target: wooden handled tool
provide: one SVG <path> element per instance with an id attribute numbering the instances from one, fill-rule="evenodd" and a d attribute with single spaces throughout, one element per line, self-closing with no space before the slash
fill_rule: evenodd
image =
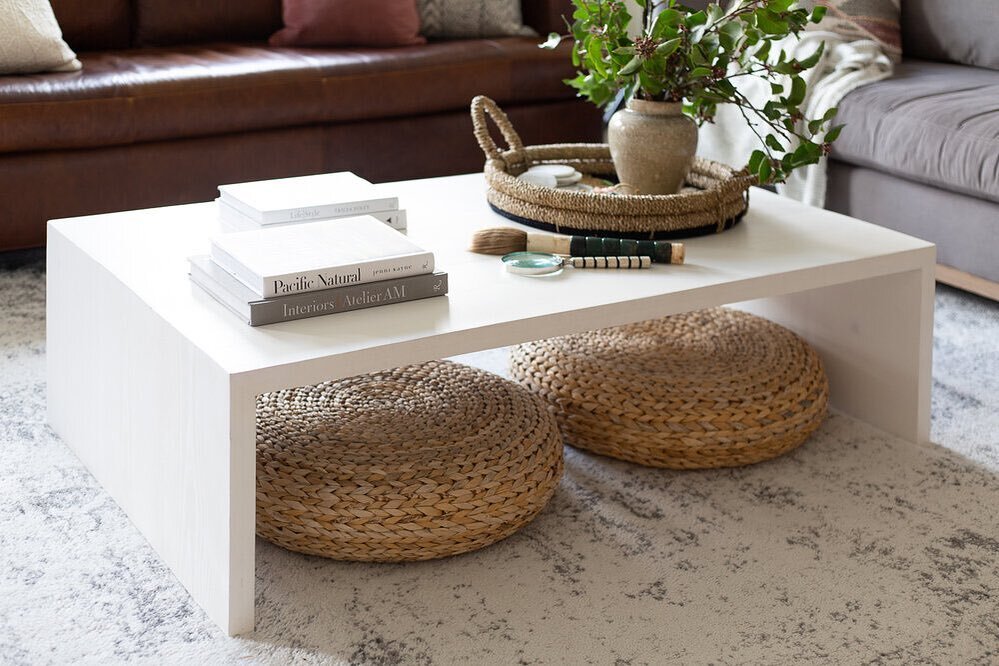
<path id="1" fill-rule="evenodd" d="M 581 257 L 592 256 L 604 257 L 611 256 L 650 256 L 653 263 L 682 264 L 685 258 L 684 245 L 676 242 L 581 236 L 569 236 L 528 232 L 513 228 L 501 227 L 475 231 L 469 250 L 477 253 L 502 255 L 522 251 L 543 252 Z"/>

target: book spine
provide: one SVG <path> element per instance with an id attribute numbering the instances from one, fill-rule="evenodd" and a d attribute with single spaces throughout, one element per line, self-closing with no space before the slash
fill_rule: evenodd
<path id="1" fill-rule="evenodd" d="M 388 210 L 398 210 L 399 202 L 397 197 L 382 198 L 324 205 L 320 206 L 267 211 L 263 212 L 260 220 L 263 225 L 285 222 L 294 222 L 318 219 L 353 216 Z"/>
<path id="2" fill-rule="evenodd" d="M 257 326 L 367 308 L 395 303 L 417 300 L 446 294 L 448 290 L 448 277 L 446 273 L 434 273 L 341 288 L 295 295 L 250 303 L 249 325 Z"/>
<path id="3" fill-rule="evenodd" d="M 433 272 L 434 268 L 434 257 L 432 251 L 379 259 L 312 271 L 264 277 L 261 294 L 265 298 L 269 298 L 351 285 L 356 285 Z M 213 246 L 213 257 L 217 247 Z M 234 273 L 238 278 L 240 273 Z M 225 267 L 225 263 L 219 262 Z"/>
<path id="4" fill-rule="evenodd" d="M 253 219 L 231 205 L 219 199 L 217 203 L 219 212 L 219 217 L 223 225 L 223 230 L 233 230 L 238 231 L 287 226 L 306 222 L 319 221 L 314 219 L 300 220 L 289 222 L 279 222 L 268 224 L 263 224 Z M 394 229 L 404 232 L 407 228 L 407 212 L 403 209 L 395 209 L 393 210 L 373 211 L 365 214 L 372 216 Z M 335 218 L 321 218 L 325 219 L 337 219 Z"/>

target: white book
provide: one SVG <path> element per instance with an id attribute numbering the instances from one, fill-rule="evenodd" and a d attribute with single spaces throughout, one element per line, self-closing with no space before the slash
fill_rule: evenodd
<path id="1" fill-rule="evenodd" d="M 218 216 L 224 231 L 237 231 L 250 230 L 318 221 L 314 219 L 307 219 L 276 223 L 264 225 L 243 214 L 239 211 L 218 198 L 216 201 Z M 386 224 L 396 230 L 403 231 L 407 229 L 407 215 L 405 209 L 374 211 L 367 214 Z M 339 218 L 320 218 L 324 219 L 341 219 Z"/>
<path id="2" fill-rule="evenodd" d="M 434 272 L 434 255 L 414 243 L 403 234 L 368 215 L 222 234 L 211 239 L 211 256 L 213 261 L 241 281 L 256 293 L 266 298 Z"/>
<path id="3" fill-rule="evenodd" d="M 263 225 L 276 223 L 357 215 L 373 212 L 399 209 L 398 197 L 391 196 L 382 188 L 350 172 L 337 172 L 305 176 L 223 185 L 219 185 L 220 199 L 251 219 Z"/>

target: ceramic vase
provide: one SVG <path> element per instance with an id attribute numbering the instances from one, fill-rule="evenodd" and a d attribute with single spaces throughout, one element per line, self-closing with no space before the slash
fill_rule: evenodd
<path id="1" fill-rule="evenodd" d="M 640 194 L 674 194 L 681 188 L 692 164 L 697 145 L 697 127 L 693 120 L 682 114 L 682 103 L 660 102 L 633 99 L 628 101 L 627 106 L 612 115 L 608 129 L 608 140 L 611 154 L 620 182 L 636 187 Z"/>

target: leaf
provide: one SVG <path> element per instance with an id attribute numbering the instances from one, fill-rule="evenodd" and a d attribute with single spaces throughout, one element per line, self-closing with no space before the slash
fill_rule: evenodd
<path id="1" fill-rule="evenodd" d="M 797 62 L 802 69 L 809 69 L 815 66 L 818 62 L 823 52 L 824 52 L 825 42 L 821 42 L 816 50 L 811 55 L 804 59 Z"/>
<path id="2" fill-rule="evenodd" d="M 768 159 L 764 159 L 759 165 L 756 171 L 759 180 L 762 184 L 768 182 L 773 172 L 773 169 Z"/>
<path id="3" fill-rule="evenodd" d="M 798 106 L 803 102 L 806 92 L 806 85 L 804 80 L 799 76 L 793 76 L 791 79 L 791 91 L 787 99 L 788 106 Z"/>
<path id="4" fill-rule="evenodd" d="M 845 126 L 845 124 L 841 124 L 833 127 L 826 133 L 824 137 L 824 141 L 828 143 L 834 142 L 838 137 Z"/>
<path id="5" fill-rule="evenodd" d="M 662 94 L 663 90 L 663 87 L 657 79 L 650 77 L 640 70 L 638 74 L 640 85 L 642 90 L 654 98 Z"/>
<path id="6" fill-rule="evenodd" d="M 823 121 L 828 121 L 833 119 L 837 115 L 838 109 L 837 107 L 832 107 L 826 111 L 822 118 Z"/>
<path id="7" fill-rule="evenodd" d="M 680 11 L 673 9 L 665 9 L 657 16 L 651 32 L 651 36 L 658 38 L 662 36 L 663 32 L 670 28 L 675 28 L 681 22 L 683 15 Z"/>
<path id="8" fill-rule="evenodd" d="M 809 142 L 802 142 L 795 150 L 792 154 L 791 159 L 792 168 L 796 168 L 804 165 L 816 163 L 821 156 L 821 147 L 815 143 Z"/>
<path id="9" fill-rule="evenodd" d="M 689 15 L 684 19 L 684 23 L 688 29 L 693 30 L 695 27 L 704 25 L 707 21 L 707 17 L 704 11 L 699 11 Z"/>
<path id="10" fill-rule="evenodd" d="M 771 82 L 771 88 L 772 94 L 776 96 L 784 94 L 784 86 L 777 83 Z"/>
<path id="11" fill-rule="evenodd" d="M 706 32 L 702 37 L 698 45 L 710 60 L 714 59 L 718 55 L 719 47 L 719 39 L 718 35 L 712 32 Z"/>
<path id="12" fill-rule="evenodd" d="M 679 37 L 675 39 L 669 40 L 659 45 L 655 51 L 656 55 L 667 57 L 676 51 L 682 41 Z"/>
<path id="13" fill-rule="evenodd" d="M 724 15 L 724 11 L 720 5 L 712 3 L 707 6 L 706 11 L 708 21 L 713 24 L 718 22 Z"/>
<path id="14" fill-rule="evenodd" d="M 774 70 L 779 73 L 788 75 L 792 75 L 798 73 L 798 68 L 795 62 L 782 61 L 784 62 L 779 62 L 774 66 Z"/>
<path id="15" fill-rule="evenodd" d="M 741 22 L 733 20 L 725 23 L 720 29 L 720 33 L 729 37 L 733 42 L 739 39 L 743 34 L 743 26 Z"/>
<path id="16" fill-rule="evenodd" d="M 703 51 L 696 45 L 692 45 L 686 53 L 687 59 L 693 66 L 700 66 L 707 65 L 708 62 L 704 55 Z"/>
<path id="17" fill-rule="evenodd" d="M 551 32 L 545 41 L 538 45 L 539 48 L 548 49 L 552 49 L 556 48 L 560 44 L 562 40 L 562 36 L 555 32 Z"/>
<path id="18" fill-rule="evenodd" d="M 712 75 L 712 70 L 706 67 L 695 67 L 690 73 L 690 78 L 693 79 L 703 78 Z"/>
<path id="19" fill-rule="evenodd" d="M 632 56 L 636 54 L 636 50 L 634 46 L 620 46 L 613 50 L 613 53 L 619 55 L 632 55 Z"/>
<path id="20" fill-rule="evenodd" d="M 746 168 L 752 173 L 758 173 L 760 164 L 767 159 L 765 153 L 761 150 L 756 149 L 752 152 Z"/>
<path id="21" fill-rule="evenodd" d="M 765 103 L 764 107 L 760 110 L 767 119 L 773 121 L 777 120 L 782 114 L 782 108 L 777 100 L 772 100 Z"/>
<path id="22" fill-rule="evenodd" d="M 764 10 L 756 12 L 757 26 L 767 34 L 784 36 L 788 31 L 788 26 L 786 21 L 782 19 L 777 15 L 769 11 Z"/>
<path id="23" fill-rule="evenodd" d="M 769 56 L 772 41 L 763 41 L 761 45 L 757 50 L 753 56 L 762 62 L 766 62 Z"/>
<path id="24" fill-rule="evenodd" d="M 736 91 L 735 85 L 729 79 L 720 79 L 713 84 L 717 90 L 724 95 L 726 99 L 735 95 Z"/>
<path id="25" fill-rule="evenodd" d="M 637 55 L 631 59 L 618 73 L 622 76 L 628 76 L 632 75 L 640 69 L 642 64 L 642 59 Z"/>
<path id="26" fill-rule="evenodd" d="M 765 140 L 765 144 L 772 149 L 778 152 L 782 152 L 784 150 L 784 146 L 778 141 L 775 135 L 769 133 Z"/>
<path id="27" fill-rule="evenodd" d="M 813 8 L 810 18 L 810 21 L 817 24 L 823 19 L 827 12 L 827 7 L 822 5 L 818 5 Z"/>
<path id="28" fill-rule="evenodd" d="M 602 46 L 600 40 L 591 37 L 586 44 L 586 51 L 587 55 L 586 60 L 589 67 L 601 77 L 606 77 L 606 70 L 604 66 Z"/>

